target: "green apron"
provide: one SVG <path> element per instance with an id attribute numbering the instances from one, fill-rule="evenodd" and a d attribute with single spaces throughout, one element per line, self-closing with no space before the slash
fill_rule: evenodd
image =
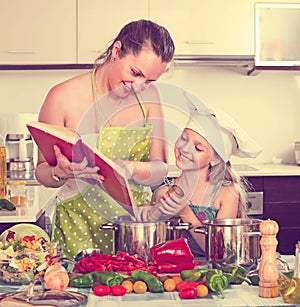
<path id="1" fill-rule="evenodd" d="M 108 230 L 100 230 L 99 226 L 109 221 L 100 215 L 103 210 L 108 211 L 108 216 L 120 216 L 129 214 L 121 206 L 104 191 L 96 185 L 88 185 L 86 189 L 79 194 L 66 200 L 57 203 L 54 217 L 52 235 L 52 240 L 58 241 L 63 248 L 63 257 L 74 258 L 79 251 L 89 248 L 100 248 L 104 254 L 114 254 L 114 231 Z M 152 132 L 152 125 L 147 122 L 145 107 L 137 94 L 137 98 L 144 116 L 144 127 L 101 127 L 98 139 L 98 149 L 111 159 L 119 158 L 123 160 L 140 161 L 148 162 L 150 158 L 150 152 Z M 130 180 L 129 184 L 137 206 L 151 202 L 151 188 L 139 185 Z M 92 75 L 92 83 L 96 100 L 98 101 L 94 79 L 95 69 Z"/>

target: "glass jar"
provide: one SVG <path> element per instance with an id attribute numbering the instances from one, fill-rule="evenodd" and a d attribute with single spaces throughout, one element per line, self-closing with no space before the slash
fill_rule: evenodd
<path id="1" fill-rule="evenodd" d="M 27 193 L 26 181 L 9 181 L 8 184 L 8 192 L 9 200 L 17 207 L 26 205 L 28 200 Z"/>

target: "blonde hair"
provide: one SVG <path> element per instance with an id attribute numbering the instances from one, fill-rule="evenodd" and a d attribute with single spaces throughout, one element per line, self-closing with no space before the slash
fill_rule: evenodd
<path id="1" fill-rule="evenodd" d="M 230 161 L 226 162 L 225 163 L 222 159 L 221 162 L 215 165 L 210 168 L 209 180 L 214 184 L 215 184 L 221 180 L 225 181 L 232 183 L 239 194 L 239 200 L 237 218 L 243 218 L 247 217 L 247 203 L 248 201 L 247 196 L 247 192 L 250 188 L 249 182 L 243 177 L 239 176 L 237 172 L 232 168 Z M 217 155 L 216 152 L 213 154 Z"/>
<path id="2" fill-rule="evenodd" d="M 226 165 L 225 176 L 225 180 L 229 180 L 232 181 L 235 188 L 238 191 L 239 195 L 239 201 L 237 217 L 239 218 L 243 218 L 247 217 L 247 203 L 248 201 L 247 196 L 247 192 L 249 189 L 249 184 L 245 178 L 238 175 L 238 174 L 232 167 L 230 162 L 227 162 Z"/>

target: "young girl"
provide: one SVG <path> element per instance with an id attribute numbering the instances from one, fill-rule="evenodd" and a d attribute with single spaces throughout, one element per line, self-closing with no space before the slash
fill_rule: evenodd
<path id="1" fill-rule="evenodd" d="M 180 176 L 174 180 L 168 181 L 154 192 L 152 201 L 156 205 L 143 212 L 141 218 L 150 220 L 170 217 L 172 215 L 179 215 L 184 222 L 190 222 L 194 228 L 200 226 L 204 220 L 223 218 L 246 217 L 246 186 L 232 168 L 229 160 L 232 155 L 255 158 L 261 150 L 254 141 L 247 136 L 238 126 L 235 121 L 222 111 L 216 111 L 212 114 L 193 114 L 182 133 L 175 143 L 175 151 L 176 165 L 181 171 Z M 202 255 L 205 249 L 204 236 L 191 230 L 183 235 L 188 238 L 191 249 L 195 255 Z M 170 186 L 180 188 L 185 196 L 181 197 L 174 192 L 170 193 Z"/>

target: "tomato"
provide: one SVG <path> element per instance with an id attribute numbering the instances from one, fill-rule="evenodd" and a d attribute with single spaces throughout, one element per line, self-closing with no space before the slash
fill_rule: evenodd
<path id="1" fill-rule="evenodd" d="M 112 295 L 117 296 L 122 296 L 126 294 L 126 288 L 124 286 L 120 285 L 115 285 L 111 287 L 110 290 Z"/>
<path id="2" fill-rule="evenodd" d="M 133 285 L 132 281 L 128 280 L 124 280 L 121 285 L 124 287 L 125 287 L 126 291 L 126 293 L 131 293 L 133 290 Z"/>
<path id="3" fill-rule="evenodd" d="M 110 294 L 111 289 L 109 289 L 111 288 L 105 285 L 95 285 L 97 286 L 93 287 L 93 293 L 98 296 L 105 296 L 109 294 Z"/>
<path id="4" fill-rule="evenodd" d="M 196 287 L 197 295 L 198 297 L 203 298 L 207 296 L 209 292 L 209 291 L 207 286 L 202 284 L 203 285 L 199 285 Z"/>
<path id="5" fill-rule="evenodd" d="M 176 283 L 177 284 L 182 281 L 182 280 L 181 276 L 177 275 L 179 276 L 173 276 L 172 278 Z"/>
<path id="6" fill-rule="evenodd" d="M 142 294 L 146 292 L 147 290 L 147 286 L 145 282 L 138 280 L 139 281 L 135 281 L 133 285 L 133 291 L 138 294 Z"/>
<path id="7" fill-rule="evenodd" d="M 191 287 L 186 287 L 188 288 L 183 288 L 179 293 L 180 297 L 184 299 L 192 299 L 196 297 L 197 295 L 197 290 L 195 288 Z"/>
<path id="8" fill-rule="evenodd" d="M 192 288 L 196 288 L 197 284 L 196 282 L 180 281 L 182 282 L 179 282 L 176 286 L 177 291 L 181 291 L 183 289 L 187 287 Z"/>
<path id="9" fill-rule="evenodd" d="M 201 280 L 196 282 L 196 286 L 201 285 L 205 285 L 205 282 Z"/>
<path id="10" fill-rule="evenodd" d="M 170 278 L 169 278 L 165 280 L 164 283 L 164 287 L 165 291 L 171 292 L 175 290 L 176 288 L 176 283 L 174 279 Z"/>

